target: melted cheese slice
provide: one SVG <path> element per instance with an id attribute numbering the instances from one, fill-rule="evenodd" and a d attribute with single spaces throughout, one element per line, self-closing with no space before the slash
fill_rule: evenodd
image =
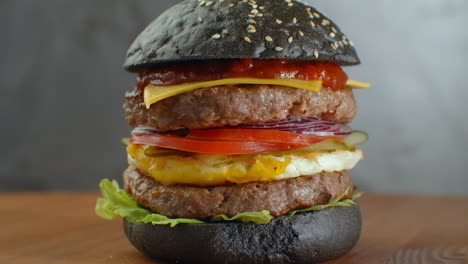
<path id="1" fill-rule="evenodd" d="M 313 81 L 286 79 L 271 79 L 249 78 L 228 78 L 224 79 L 202 82 L 189 83 L 170 86 L 157 86 L 149 85 L 144 88 L 144 101 L 147 108 L 148 108 L 154 103 L 172 96 L 198 89 L 222 85 L 237 84 L 255 84 L 276 85 L 287 86 L 312 91 L 319 91 L 322 85 L 322 81 L 315 80 Z"/>
<path id="2" fill-rule="evenodd" d="M 364 82 L 353 80 L 348 80 L 346 84 L 346 85 L 348 88 L 359 89 L 368 88 L 372 85 L 370 83 Z"/>
<path id="3" fill-rule="evenodd" d="M 308 80 L 286 79 L 271 79 L 249 78 L 227 78 L 223 79 L 203 82 L 188 83 L 169 86 L 155 86 L 150 84 L 144 88 L 144 101 L 147 108 L 149 109 L 151 105 L 157 102 L 170 97 L 198 89 L 222 85 L 243 84 L 254 84 L 275 85 L 286 86 L 301 89 L 317 92 L 322 88 L 322 81 L 318 80 Z M 370 86 L 370 84 L 357 81 L 348 80 L 347 87 L 354 88 L 366 88 Z"/>

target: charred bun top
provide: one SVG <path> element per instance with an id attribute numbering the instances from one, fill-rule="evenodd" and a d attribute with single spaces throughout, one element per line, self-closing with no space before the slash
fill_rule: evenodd
<path id="1" fill-rule="evenodd" d="M 151 23 L 136 39 L 130 47 L 123 67 L 130 71 L 139 71 L 161 64 L 184 61 L 215 59 L 239 59 L 243 58 L 264 59 L 291 59 L 313 61 L 328 61 L 343 65 L 354 65 L 360 62 L 352 43 L 331 20 L 314 8 L 294 0 L 213 0 L 209 1 L 195 0 L 186 0 L 169 9 Z"/>

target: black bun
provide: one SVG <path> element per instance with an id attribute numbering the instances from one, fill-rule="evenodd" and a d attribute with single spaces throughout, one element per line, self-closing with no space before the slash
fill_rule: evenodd
<path id="1" fill-rule="evenodd" d="M 361 228 L 361 216 L 359 208 L 356 204 L 350 207 L 334 207 L 314 212 L 295 215 L 297 216 L 276 218 L 266 225 L 235 223 L 181 224 L 175 227 L 147 224 L 133 224 L 124 220 L 124 230 L 131 243 L 139 250 L 151 257 L 171 263 L 207 263 L 214 264 L 221 263 L 225 264 L 296 263 L 310 264 L 330 260 L 340 256 L 351 250 L 359 239 Z"/>
<path id="2" fill-rule="evenodd" d="M 244 58 L 267 59 L 292 59 L 314 61 L 330 61 L 342 65 L 353 65 L 361 63 L 352 44 L 333 22 L 314 8 L 297 1 L 289 0 L 216 0 L 208 1 L 186 0 L 174 6 L 166 11 L 149 25 L 137 38 L 128 50 L 124 67 L 130 71 L 140 71 L 161 64 L 184 61 L 214 59 L 235 59 Z"/>

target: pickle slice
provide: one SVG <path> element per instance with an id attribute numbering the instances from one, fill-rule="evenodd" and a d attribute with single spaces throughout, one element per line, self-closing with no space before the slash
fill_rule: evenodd
<path id="1" fill-rule="evenodd" d="M 360 131 L 353 131 L 351 134 L 344 137 L 343 142 L 346 146 L 351 147 L 365 143 L 368 139 L 368 135 L 366 132 Z"/>
<path id="2" fill-rule="evenodd" d="M 152 146 L 147 146 L 144 148 L 144 152 L 145 156 L 154 158 L 171 156 L 186 155 L 192 155 L 193 153 L 186 152 L 175 150 L 163 149 L 158 147 Z"/>
<path id="3" fill-rule="evenodd" d="M 128 146 L 130 144 L 129 140 L 130 140 L 127 136 L 126 138 L 122 138 L 121 141 L 122 144 L 126 146 Z"/>

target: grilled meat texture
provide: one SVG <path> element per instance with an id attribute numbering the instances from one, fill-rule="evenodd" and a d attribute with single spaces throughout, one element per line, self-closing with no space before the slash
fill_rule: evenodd
<path id="1" fill-rule="evenodd" d="M 186 185 L 165 185 L 146 175 L 131 165 L 123 174 L 125 190 L 142 206 L 154 212 L 173 218 L 185 218 L 208 219 L 219 214 L 224 214 L 230 217 L 243 212 L 253 212 L 265 210 L 269 210 L 271 215 L 275 217 L 283 215 L 295 209 L 311 207 L 316 205 L 325 204 L 331 199 L 338 197 L 350 189 L 349 193 L 344 199 L 350 198 L 354 189 L 347 171 L 328 173 L 322 173 L 309 176 L 303 176 L 285 180 L 224 185 L 211 187 L 205 187 Z"/>

